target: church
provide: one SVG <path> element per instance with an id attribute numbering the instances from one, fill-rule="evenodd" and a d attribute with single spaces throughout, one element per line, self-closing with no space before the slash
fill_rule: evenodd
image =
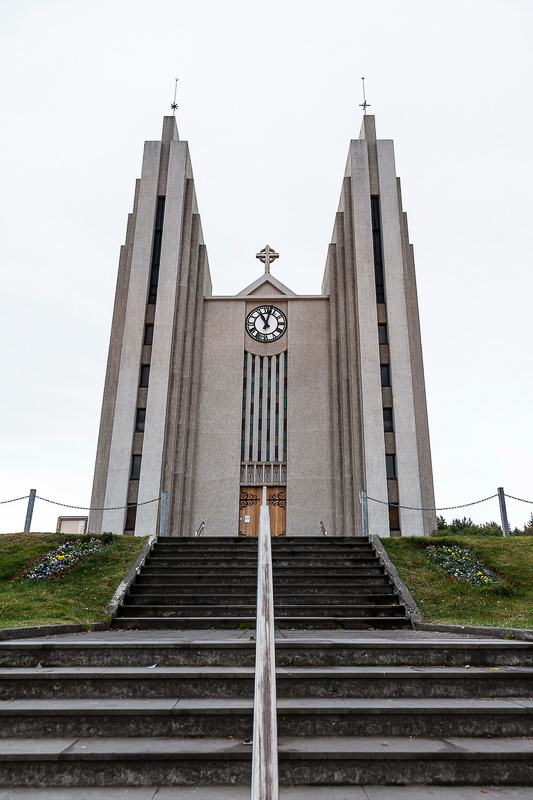
<path id="1" fill-rule="evenodd" d="M 258 278 L 235 296 L 214 296 L 187 141 L 180 141 L 174 117 L 164 117 L 161 141 L 146 141 L 141 172 L 120 257 L 91 503 L 89 531 L 149 535 L 159 532 L 169 536 L 256 536 L 262 491 L 265 486 L 273 536 L 360 536 L 363 532 L 361 497 L 368 497 L 368 532 L 380 536 L 427 535 L 436 527 L 434 495 L 414 261 L 391 140 L 377 140 L 374 115 L 364 115 L 359 139 L 351 140 L 320 295 L 298 295 L 272 274 L 279 254 L 268 243 L 258 242 Z"/>

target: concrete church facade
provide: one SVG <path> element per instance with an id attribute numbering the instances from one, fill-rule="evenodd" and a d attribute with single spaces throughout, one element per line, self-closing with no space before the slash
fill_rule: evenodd
<path id="1" fill-rule="evenodd" d="M 360 139 L 352 140 L 320 296 L 298 296 L 270 273 L 270 263 L 277 255 L 267 247 L 259 254 L 266 272 L 235 297 L 213 296 L 187 143 L 179 140 L 174 117 L 165 117 L 161 142 L 146 142 L 142 170 L 120 260 L 91 506 L 108 510 L 91 512 L 89 530 L 148 535 L 159 529 L 161 503 L 150 501 L 167 493 L 165 534 L 190 537 L 204 522 L 206 535 L 255 535 L 262 487 L 266 485 L 274 535 L 321 535 L 323 528 L 333 535 L 362 534 L 360 491 L 367 490 L 370 533 L 381 535 L 427 535 L 436 525 L 434 508 L 434 498 L 414 264 L 390 140 L 376 140 L 374 116 L 364 116 Z"/>

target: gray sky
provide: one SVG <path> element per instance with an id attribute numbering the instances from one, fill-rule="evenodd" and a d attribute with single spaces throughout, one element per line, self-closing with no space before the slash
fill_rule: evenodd
<path id="1" fill-rule="evenodd" d="M 327 3 L 310 0 L 89 0 L 1 0 L 0 9 L 2 147 L 0 151 L 3 375 L 0 500 L 17 497 L 36 487 L 40 496 L 77 505 L 89 504 L 118 258 L 140 168 L 144 140 L 159 138 L 178 74 L 178 128 L 191 149 L 198 199 L 216 294 L 235 294 L 262 273 L 254 254 L 268 242 L 281 254 L 272 271 L 295 292 L 319 293 L 350 139 L 359 134 L 362 74 L 380 138 L 393 138 L 416 261 L 437 506 L 449 506 L 484 498 L 503 485 L 508 493 L 533 501 L 531 255 L 533 118 L 531 101 L 533 4 L 528 0 L 331 0 Z M 0 506 L 0 532 L 22 529 L 25 501 Z M 74 513 L 38 501 L 32 530 L 54 530 L 58 514 Z M 499 518 L 496 501 L 445 515 L 467 515 L 479 521 Z M 523 526 L 533 506 L 509 500 L 510 525 Z"/>

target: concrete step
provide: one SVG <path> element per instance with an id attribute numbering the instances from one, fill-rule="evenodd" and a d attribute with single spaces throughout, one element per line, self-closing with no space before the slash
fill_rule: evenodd
<path id="1" fill-rule="evenodd" d="M 83 738 L 68 737 L 44 739 L 15 739 L 3 741 L 0 756 L 0 787 L 37 786 L 43 787 L 122 787 L 190 785 L 203 785 L 250 786 L 252 747 L 242 745 L 242 741 L 227 737 L 189 738 L 102 738 L 91 737 Z"/>
<path id="2" fill-rule="evenodd" d="M 255 642 L 246 637 L 237 641 L 212 640 L 203 644 L 194 642 L 184 646 L 168 640 L 154 641 L 153 637 L 147 637 L 146 640 L 118 642 L 114 641 L 112 646 L 96 641 L 84 641 L 54 640 L 45 643 L 37 641 L 0 642 L 0 665 L 5 676 L 8 670 L 20 668 L 36 670 L 35 675 L 42 669 L 59 667 L 68 668 L 99 668 L 103 672 L 110 667 L 150 667 L 155 664 L 162 667 L 253 667 L 255 663 Z"/>
<path id="3" fill-rule="evenodd" d="M 532 784 L 533 739 L 510 737 L 486 739 L 471 738 L 349 737 L 281 737 L 279 744 L 279 772 L 281 785 L 330 784 L 349 786 L 426 784 L 453 785 Z M 234 739 L 213 737 L 192 739 L 168 738 L 82 738 L 69 737 L 50 739 L 15 739 L 6 741 L 0 755 L 0 787 L 37 786 L 41 787 L 104 786 L 249 786 L 251 770 L 251 748 Z"/>
<path id="4" fill-rule="evenodd" d="M 214 616 L 221 617 L 226 615 L 235 617 L 241 614 L 245 616 L 253 616 L 256 610 L 255 603 L 248 605 L 230 602 L 222 605 L 211 605 L 207 604 L 195 605 L 173 605 L 169 604 L 157 605 L 151 603 L 147 605 L 137 604 L 125 604 L 118 609 L 117 618 L 136 616 L 149 617 L 177 617 Z M 401 605 L 385 605 L 373 604 L 359 605 L 342 603 L 329 605 L 321 604 L 285 604 L 274 602 L 274 608 L 275 618 L 284 617 L 329 617 L 337 615 L 361 618 L 374 617 L 397 617 L 405 615 L 405 607 Z"/>
<path id="5" fill-rule="evenodd" d="M 228 596 L 226 592 L 204 594 L 198 591 L 198 587 L 191 587 L 178 593 L 175 587 L 165 593 L 156 588 L 148 588 L 142 587 L 142 591 L 130 591 L 126 599 L 127 605 L 219 605 L 222 599 Z M 303 604 L 344 605 L 349 604 L 362 605 L 390 604 L 396 602 L 395 595 L 391 594 L 359 593 L 361 594 L 334 593 L 330 591 L 322 594 L 288 593 L 276 591 L 275 602 L 278 606 L 297 603 L 299 605 Z M 236 604 L 255 605 L 256 599 L 255 593 L 250 592 L 246 594 L 232 592 L 230 596 L 232 603 Z"/>
<path id="6" fill-rule="evenodd" d="M 399 643 L 380 640 L 371 640 L 367 636 L 359 641 L 292 641 L 276 640 L 276 662 L 277 666 L 302 668 L 329 667 L 349 667 L 353 668 L 374 667 L 429 667 L 442 668 L 459 667 L 468 670 L 477 667 L 500 668 L 504 667 L 515 668 L 520 667 L 533 668 L 533 644 L 524 641 L 486 640 L 474 638 L 466 640 L 448 639 L 443 641 L 412 639 L 403 640 Z"/>
<path id="7" fill-rule="evenodd" d="M 326 567 L 322 568 L 313 566 L 279 566 L 273 563 L 273 574 L 274 584 L 279 577 L 290 578 L 294 580 L 308 579 L 314 576 L 319 577 L 323 580 L 329 579 L 336 580 L 340 578 L 361 578 L 367 576 L 378 576 L 386 574 L 383 566 L 363 566 L 351 565 L 347 567 Z M 154 575 L 163 577 L 170 576 L 185 578 L 189 576 L 217 576 L 224 577 L 229 580 L 233 580 L 239 576 L 257 578 L 257 566 L 240 565 L 236 566 L 232 564 L 212 566 L 207 565 L 203 567 L 193 566 L 188 567 L 181 564 L 174 566 L 158 566 L 148 563 L 143 568 L 143 576 Z"/>
<path id="8" fill-rule="evenodd" d="M 488 669 L 495 676 L 504 668 L 533 668 L 533 646 L 530 642 L 480 639 L 409 639 L 398 642 L 381 640 L 377 631 L 375 640 L 366 633 L 363 639 L 330 640 L 327 635 L 314 640 L 304 639 L 287 640 L 276 634 L 276 664 L 281 667 L 295 669 L 335 668 L 361 670 L 376 667 L 386 676 L 382 668 L 399 667 L 410 668 L 414 679 L 418 679 L 416 668 L 428 668 L 443 669 L 458 668 L 466 674 L 478 668 Z M 22 640 L 0 642 L 0 666 L 6 669 L 48 667 L 99 667 L 104 671 L 107 667 L 160 666 L 221 666 L 236 667 L 253 666 L 255 662 L 255 642 L 246 637 L 235 641 L 213 639 L 205 643 L 194 641 L 182 646 L 166 639 L 158 641 L 148 637 L 137 641 L 114 642 L 112 647 L 103 642 L 87 640 L 52 639 L 48 641 Z"/>
<path id="9" fill-rule="evenodd" d="M 210 616 L 206 615 L 190 617 L 184 616 L 148 616 L 144 617 L 140 616 L 131 617 L 125 616 L 117 616 L 111 623 L 111 630 L 137 630 L 141 631 L 160 630 L 230 630 L 235 631 L 240 629 L 244 631 L 255 629 L 256 621 L 256 616 Z"/>
<path id="10" fill-rule="evenodd" d="M 440 785 L 531 784 L 533 776 L 533 740 L 521 738 L 420 738 L 388 737 L 283 737 L 279 740 L 279 771 L 281 784 L 391 785 L 423 784 L 434 783 Z"/>
<path id="11" fill-rule="evenodd" d="M 242 568 L 252 568 L 257 570 L 257 558 L 253 559 L 248 556 L 239 557 L 215 558 L 188 557 L 182 556 L 152 556 L 145 561 L 146 566 L 153 567 L 187 568 L 196 567 L 198 572 L 204 568 L 213 566 L 230 568 L 233 570 L 238 570 Z"/>
<path id="12" fill-rule="evenodd" d="M 250 786 L 169 786 L 165 787 L 99 788 L 89 787 L 70 789 L 43 789 L 17 788 L 11 789 L 9 795 L 0 792 L 0 800 L 86 800 L 250 800 Z M 481 800 L 480 786 L 414 786 L 345 786 L 325 785 L 321 786 L 279 787 L 279 800 Z M 490 800 L 532 800 L 533 795 L 530 788 L 515 786 L 495 786 L 491 783 L 490 790 L 486 790 L 491 796 Z"/>
<path id="13" fill-rule="evenodd" d="M 179 737 L 230 736 L 246 739 L 253 734 L 253 698 L 210 698 L 180 699 L 166 698 L 113 699 L 35 699 L 4 701 L 0 703 L 0 738 L 73 737 L 83 736 L 114 737 Z M 455 736 L 460 729 L 461 737 L 527 737 L 533 735 L 533 700 L 469 699 L 403 699 L 301 698 L 278 698 L 278 736 L 381 736 L 444 737 Z"/>
<path id="14" fill-rule="evenodd" d="M 251 587 L 256 589 L 257 583 L 257 576 L 251 572 L 248 576 L 238 575 L 225 575 L 223 585 L 219 576 L 206 576 L 203 574 L 192 574 L 189 578 L 183 576 L 177 577 L 174 571 L 168 571 L 161 573 L 157 571 L 151 573 L 141 572 L 136 578 L 132 588 L 143 586 L 161 585 L 161 587 L 168 586 L 200 586 L 204 586 L 211 591 L 211 587 L 225 593 L 228 587 L 234 586 Z"/>
<path id="15" fill-rule="evenodd" d="M 320 592 L 326 589 L 336 588 L 336 590 L 349 592 L 369 587 L 373 589 L 379 587 L 380 592 L 395 592 L 387 576 L 383 574 L 354 577 L 350 575 L 328 580 L 300 577 L 297 586 L 291 576 L 276 576 L 276 591 L 281 588 L 285 591 L 292 592 L 301 592 L 301 587 L 307 592 Z M 149 574 L 141 573 L 136 579 L 132 588 L 145 586 L 178 587 L 184 586 L 204 587 L 226 593 L 227 587 L 240 586 L 256 590 L 257 578 L 252 573 L 248 576 L 236 575 L 225 575 L 222 584 L 220 576 L 206 576 L 202 574 L 195 574 L 188 578 L 183 576 L 177 577 L 175 572 L 166 572 L 162 574 L 156 572 Z"/>
<path id="16" fill-rule="evenodd" d="M 255 603 L 249 605 L 230 603 L 219 605 L 162 605 L 142 605 L 138 604 L 124 605 L 118 609 L 117 618 L 130 617 L 154 617 L 158 618 L 171 617 L 179 618 L 184 617 L 219 617 L 230 616 L 235 618 L 241 614 L 241 618 L 254 616 L 256 612 Z"/>
<path id="17" fill-rule="evenodd" d="M 255 615 L 251 617 L 243 616 L 209 616 L 205 615 L 192 617 L 180 616 L 143 617 L 139 616 L 133 617 L 121 616 L 114 619 L 111 626 L 113 630 L 230 630 L 246 630 L 255 629 L 256 621 Z M 306 617 L 276 616 L 275 625 L 280 629 L 291 630 L 364 630 L 410 628 L 410 622 L 407 618 L 399 616 L 373 616 L 363 617 L 338 615 L 334 616 Z"/>
<path id="18" fill-rule="evenodd" d="M 186 666 L 163 666 L 155 662 L 147 666 L 75 667 L 12 668 L 0 670 L 0 700 L 39 698 L 43 699 L 64 698 L 163 698 L 167 697 L 194 698 L 206 697 L 217 698 L 253 697 L 254 667 Z M 533 669 L 514 667 L 496 669 L 489 667 L 465 669 L 461 667 L 447 668 L 377 667 L 337 667 L 309 668 L 277 667 L 277 697 L 346 698 L 395 698 L 460 699 L 533 697 Z"/>
<path id="19" fill-rule="evenodd" d="M 316 557 L 281 554 L 279 556 L 273 555 L 272 560 L 273 567 L 279 566 L 312 567 L 343 568 L 379 565 L 379 559 L 371 554 L 351 555 L 336 555 L 328 556 L 317 554 Z M 189 567 L 196 566 L 201 567 L 214 565 L 219 566 L 230 566 L 236 569 L 246 566 L 257 566 L 257 558 L 253 559 L 248 555 L 236 556 L 204 557 L 197 555 L 168 555 L 164 554 L 149 557 L 146 561 L 146 566 L 170 566 Z"/>

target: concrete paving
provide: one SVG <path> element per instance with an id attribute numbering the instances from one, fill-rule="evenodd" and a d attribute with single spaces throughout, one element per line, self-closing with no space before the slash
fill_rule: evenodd
<path id="1" fill-rule="evenodd" d="M 484 800 L 533 800 L 533 787 L 497 787 L 488 785 L 472 787 L 405 786 L 399 787 L 376 786 L 356 787 L 280 787 L 280 800 Z M 0 800 L 250 800 L 250 790 L 244 787 L 140 787 L 119 789 L 109 788 L 43 789 L 31 789 L 25 788 L 6 790 L 0 790 Z"/>
<path id="2" fill-rule="evenodd" d="M 108 630 L 54 635 L 42 637 L 12 639 L 5 644 L 17 644 L 22 641 L 26 643 L 81 642 L 113 644 L 154 642 L 169 643 L 237 642 L 242 641 L 255 641 L 255 632 L 238 630 L 160 630 L 156 631 L 126 630 Z M 502 640 L 471 635 L 411 630 L 284 630 L 275 633 L 276 641 L 351 642 L 433 642 L 444 643 L 448 641 L 491 642 L 502 644 Z M 523 642 L 504 640 L 506 646 L 524 646 Z"/>

